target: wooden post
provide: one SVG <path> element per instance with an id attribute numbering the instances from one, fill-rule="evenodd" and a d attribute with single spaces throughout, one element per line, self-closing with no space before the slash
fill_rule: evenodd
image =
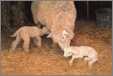
<path id="1" fill-rule="evenodd" d="M 87 0 L 87 21 L 89 18 L 89 2 Z"/>

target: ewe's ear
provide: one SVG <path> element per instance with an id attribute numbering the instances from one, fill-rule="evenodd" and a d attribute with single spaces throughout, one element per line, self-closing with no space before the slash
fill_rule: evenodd
<path id="1" fill-rule="evenodd" d="M 69 35 L 69 34 L 65 29 L 62 33 L 64 39 L 67 38 L 65 37 Z"/>
<path id="2" fill-rule="evenodd" d="M 64 36 L 65 34 L 69 34 L 65 29 L 63 32 Z"/>
<path id="3" fill-rule="evenodd" d="M 71 33 L 65 30 L 62 32 L 62 34 L 64 39 L 67 38 L 72 39 L 74 35 L 74 33 Z"/>

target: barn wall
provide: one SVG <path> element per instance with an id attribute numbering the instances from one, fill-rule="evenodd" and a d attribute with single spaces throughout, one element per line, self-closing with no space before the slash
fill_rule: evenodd
<path id="1" fill-rule="evenodd" d="M 2 28 L 2 32 L 3 30 L 6 31 L 11 31 L 13 32 L 22 25 L 26 24 L 33 23 L 32 13 L 31 12 L 31 7 L 30 9 L 31 5 L 31 1 L 2 1 L 1 4 L 1 9 L 2 13 L 1 11 L 2 24 L 1 22 Z M 87 1 L 75 1 L 76 6 L 77 10 L 77 17 L 78 21 L 80 19 L 85 19 L 85 21 L 88 17 L 88 19 L 92 19 L 95 20 L 95 11 L 96 9 L 105 7 L 112 8 L 112 1 L 88 1 L 89 5 L 88 6 L 89 10 L 87 12 Z M 12 28 L 14 29 L 11 29 Z"/>
<path id="2" fill-rule="evenodd" d="M 3 46 L 5 46 L 4 41 L 6 41 L 9 36 L 13 33 L 20 27 L 27 24 L 32 23 L 33 23 L 33 20 L 31 12 L 31 1 L 1 1 L 1 29 L 0 27 L 1 31 L 1 41 L 2 45 L 0 44 L 3 49 Z M 112 8 L 112 1 L 90 1 L 88 2 L 89 4 L 89 11 L 87 11 L 87 5 L 87 1 L 75 1 L 76 6 L 77 10 L 77 20 L 83 19 L 86 20 L 87 18 L 90 19 L 95 20 L 95 11 L 96 9 L 105 7 Z M 89 12 L 88 14 L 86 13 Z"/>
<path id="3" fill-rule="evenodd" d="M 87 1 L 77 1 L 75 3 L 77 8 L 77 12 L 79 13 L 77 15 L 78 15 L 77 19 L 86 19 L 89 18 L 89 19 L 92 19 L 95 20 L 95 12 L 97 9 L 99 9 L 99 8 L 112 8 L 112 1 L 88 1 L 88 6 L 89 6 L 88 8 L 90 8 L 88 9 L 88 12 L 87 12 Z M 89 14 L 87 15 L 87 13 Z M 88 17 L 87 17 L 88 16 Z"/>

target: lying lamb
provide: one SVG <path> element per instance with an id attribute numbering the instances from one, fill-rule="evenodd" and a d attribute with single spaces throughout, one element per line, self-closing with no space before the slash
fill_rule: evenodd
<path id="1" fill-rule="evenodd" d="M 89 67 L 91 67 L 93 63 L 94 63 L 98 60 L 97 55 L 97 53 L 95 49 L 91 47 L 87 46 L 78 46 L 80 47 L 76 46 L 71 46 L 69 47 L 64 49 L 64 57 L 67 57 L 72 56 L 71 60 L 69 61 L 70 67 L 73 63 L 74 59 L 78 58 L 82 58 L 85 57 L 84 60 L 89 62 L 88 63 Z"/>
<path id="2" fill-rule="evenodd" d="M 41 29 L 35 26 L 24 26 L 20 28 L 12 35 L 10 36 L 12 37 L 16 37 L 16 38 L 15 42 L 14 40 L 11 46 L 11 50 L 15 50 L 16 46 L 18 45 L 21 40 L 23 40 L 24 41 L 23 46 L 24 50 L 27 52 L 29 52 L 30 38 L 36 38 L 35 44 L 38 46 L 41 46 L 41 36 L 45 34 L 48 34 L 48 29 L 44 27 Z M 38 41 L 38 42 L 37 43 L 37 41 Z"/>

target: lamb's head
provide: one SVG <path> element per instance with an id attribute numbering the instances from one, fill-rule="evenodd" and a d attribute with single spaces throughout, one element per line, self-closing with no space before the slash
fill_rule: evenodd
<path id="1" fill-rule="evenodd" d="M 67 57 L 72 56 L 72 53 L 70 48 L 65 48 L 64 51 L 64 57 Z"/>
<path id="2" fill-rule="evenodd" d="M 43 27 L 42 30 L 42 34 L 49 34 L 50 32 L 47 27 Z"/>

